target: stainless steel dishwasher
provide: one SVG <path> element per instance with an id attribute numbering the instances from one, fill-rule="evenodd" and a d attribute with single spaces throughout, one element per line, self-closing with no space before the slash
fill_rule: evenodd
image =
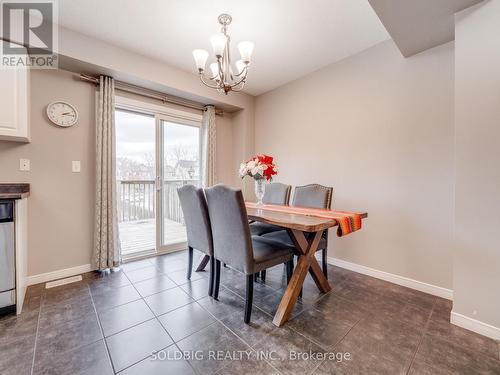
<path id="1" fill-rule="evenodd" d="M 15 277 L 15 256 L 14 223 L 14 201 L 0 201 L 0 316 L 15 311 L 16 302 Z"/>

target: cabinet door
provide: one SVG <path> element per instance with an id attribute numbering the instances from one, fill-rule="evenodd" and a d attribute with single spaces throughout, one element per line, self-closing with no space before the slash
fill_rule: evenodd
<path id="1" fill-rule="evenodd" d="M 23 68 L 15 69 L 0 69 L 0 102 L 0 139 L 25 142 L 29 142 L 29 69 Z"/>

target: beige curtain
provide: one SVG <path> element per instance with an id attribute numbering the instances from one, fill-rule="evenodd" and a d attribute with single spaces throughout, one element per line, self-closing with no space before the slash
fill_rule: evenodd
<path id="1" fill-rule="evenodd" d="M 202 183 L 203 187 L 207 187 L 215 185 L 217 183 L 216 168 L 216 121 L 215 106 L 207 106 L 204 112 L 202 122 L 202 153 L 201 157 L 202 161 L 201 166 Z"/>
<path id="2" fill-rule="evenodd" d="M 121 252 L 118 231 L 118 225 L 115 164 L 115 132 L 114 109 L 114 79 L 102 76 L 100 78 L 96 117 L 96 192 L 95 215 L 94 244 L 93 261 L 98 270 L 102 270 L 119 266 L 121 259 Z"/>

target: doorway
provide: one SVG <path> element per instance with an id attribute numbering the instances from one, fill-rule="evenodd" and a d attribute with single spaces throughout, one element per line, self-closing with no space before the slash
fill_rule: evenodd
<path id="1" fill-rule="evenodd" d="M 122 256 L 124 260 L 185 249 L 187 240 L 182 211 L 177 193 L 179 187 L 188 184 L 201 186 L 200 175 L 200 137 L 201 115 L 188 114 L 184 116 L 178 111 L 170 114 L 164 107 L 144 104 L 123 98 L 117 105 L 115 112 L 116 140 L 116 165 L 119 229 L 122 251 Z"/>

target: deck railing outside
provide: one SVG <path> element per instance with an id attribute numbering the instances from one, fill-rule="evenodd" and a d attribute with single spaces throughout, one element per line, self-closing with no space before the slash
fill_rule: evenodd
<path id="1" fill-rule="evenodd" d="M 155 215 L 156 189 L 154 180 L 117 180 L 119 197 L 118 204 L 118 214 L 120 222 L 154 219 Z M 189 180 L 181 179 L 166 179 L 163 183 L 163 212 L 164 218 L 183 224 L 183 217 L 177 193 L 177 188 L 187 184 L 191 184 L 199 186 L 199 179 L 193 179 Z"/>

